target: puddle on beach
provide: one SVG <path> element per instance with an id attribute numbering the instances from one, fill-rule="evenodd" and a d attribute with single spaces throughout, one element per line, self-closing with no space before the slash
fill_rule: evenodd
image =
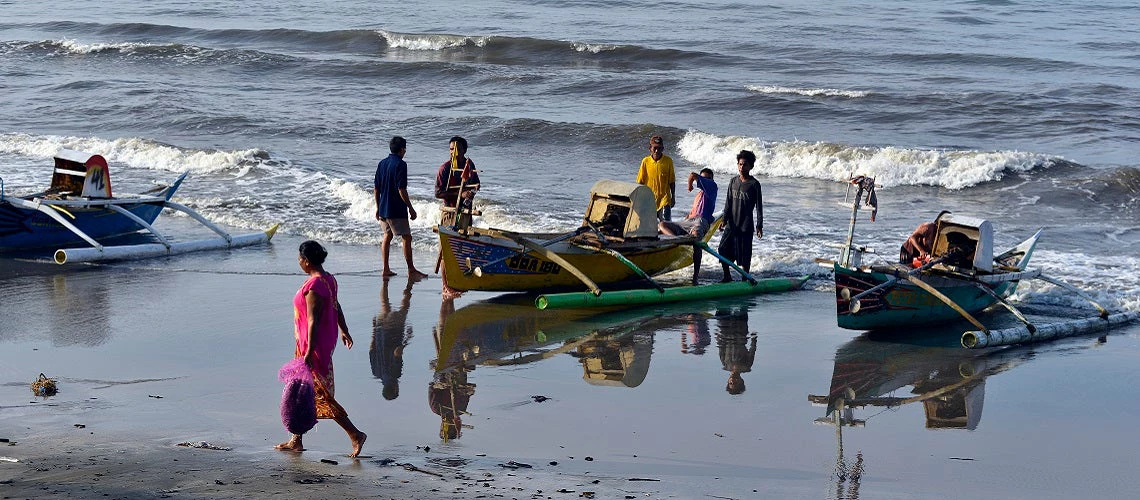
<path id="1" fill-rule="evenodd" d="M 753 490 L 783 497 L 928 496 L 934 491 L 1000 496 L 1058 496 L 1070 491 L 1119 496 L 1137 462 L 1133 451 L 1140 441 L 1131 419 L 1140 409 L 1134 364 L 1140 336 L 1136 327 L 1098 338 L 1081 337 L 1039 346 L 972 351 L 956 346 L 955 334 L 929 333 L 909 340 L 871 338 L 835 328 L 831 294 L 812 291 L 628 309 L 538 311 L 527 297 L 471 293 L 453 302 L 441 301 L 438 277 L 412 283 L 399 276 L 383 283 L 374 272 L 375 249 L 336 246 L 328 267 L 339 276 L 342 302 L 356 345 L 334 353 L 337 395 L 356 425 L 370 435 L 364 454 L 381 458 L 423 455 L 440 466 L 463 467 L 476 457 L 561 471 L 676 481 L 661 487 L 751 496 Z M 0 431 L 10 434 L 29 427 L 44 440 L 53 432 L 126 431 L 171 443 L 203 441 L 274 457 L 267 448 L 286 437 L 277 412 L 281 388 L 275 372 L 292 354 L 291 298 L 302 279 L 287 241 L 272 254 L 255 250 L 71 270 L 2 263 L 0 283 Z M 335 424 L 325 421 L 305 437 L 314 460 L 348 452 L 348 440 Z M 59 394 L 46 400 L 34 398 L 27 386 L 41 371 L 60 381 Z"/>

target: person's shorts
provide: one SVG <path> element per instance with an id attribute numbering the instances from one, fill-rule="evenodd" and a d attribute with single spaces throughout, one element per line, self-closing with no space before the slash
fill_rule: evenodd
<path id="1" fill-rule="evenodd" d="M 387 218 L 380 218 L 380 225 L 383 233 L 390 232 L 397 236 L 411 235 L 409 219 L 405 218 L 401 219 Z"/>

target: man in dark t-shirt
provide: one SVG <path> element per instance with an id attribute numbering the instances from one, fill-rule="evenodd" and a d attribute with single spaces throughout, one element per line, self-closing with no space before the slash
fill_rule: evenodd
<path id="1" fill-rule="evenodd" d="M 382 241 L 382 255 L 383 267 L 382 276 L 386 277 L 395 276 L 389 265 L 390 246 L 394 235 L 400 235 L 403 247 L 403 252 L 407 265 L 410 278 L 422 278 L 427 276 L 415 268 L 412 257 L 412 244 L 409 219 L 415 220 L 417 215 L 407 192 L 407 165 L 403 158 L 406 152 L 406 139 L 397 135 L 390 140 L 390 155 L 378 163 L 374 179 L 374 200 L 377 207 L 375 217 L 380 223 L 383 234 Z"/>
<path id="2" fill-rule="evenodd" d="M 738 265 L 747 272 L 750 268 L 752 252 L 752 233 L 759 240 L 763 235 L 763 203 L 761 185 L 750 173 L 755 164 L 756 158 L 755 154 L 747 150 L 742 150 L 737 156 L 738 176 L 734 176 L 728 186 L 724 212 L 723 234 L 718 250 L 721 255 Z M 728 265 L 722 263 L 723 273 L 722 283 L 732 281 Z"/>

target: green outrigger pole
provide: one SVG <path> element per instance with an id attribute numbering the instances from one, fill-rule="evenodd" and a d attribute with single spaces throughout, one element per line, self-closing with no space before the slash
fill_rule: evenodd
<path id="1" fill-rule="evenodd" d="M 808 275 L 797 278 L 775 278 L 757 279 L 755 284 L 745 281 L 741 281 L 695 286 L 685 286 L 665 288 L 661 291 L 654 289 L 645 289 L 606 291 L 598 295 L 588 292 L 580 292 L 549 294 L 540 295 L 535 300 L 535 305 L 539 310 L 559 308 L 578 308 L 623 305 L 637 305 L 720 298 L 724 297 L 779 292 L 798 289 L 807 281 Z"/>
<path id="2" fill-rule="evenodd" d="M 633 264 L 624 258 L 620 259 L 656 287 L 653 289 L 638 289 L 609 291 L 598 293 L 592 292 L 575 292 L 539 295 L 535 300 L 535 306 L 540 309 L 601 307 L 605 306 L 653 304 L 693 300 L 701 300 L 733 296 L 751 295 L 787 291 L 801 288 L 810 276 L 795 278 L 775 278 L 757 279 L 712 249 L 704 241 L 697 241 L 693 245 L 709 253 L 741 274 L 744 281 L 694 286 L 682 286 L 670 288 L 661 287 Z"/>

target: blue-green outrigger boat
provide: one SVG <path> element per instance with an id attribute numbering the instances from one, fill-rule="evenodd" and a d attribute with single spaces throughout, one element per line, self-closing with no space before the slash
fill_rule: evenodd
<path id="1" fill-rule="evenodd" d="M 936 324 L 965 319 L 978 330 L 963 333 L 962 344 L 969 348 L 1040 341 L 1114 326 L 1137 319 L 1138 313 L 1110 314 L 1086 294 L 1066 283 L 1043 275 L 1041 270 L 1027 268 L 1042 231 L 995 257 L 993 253 L 993 227 L 989 221 L 945 212 L 937 218 L 930 260 L 916 267 L 898 262 L 869 265 L 862 264 L 862 255 L 873 251 L 853 243 L 854 231 L 860 208 L 877 205 L 873 178 L 860 176 L 851 180 L 844 204 L 852 209 L 847 238 L 838 261 L 828 263 L 834 272 L 837 321 L 838 327 L 856 330 L 878 330 Z M 1021 280 L 1040 279 L 1065 289 L 1088 300 L 1098 311 L 1099 318 L 1035 325 L 1006 300 L 1016 289 Z M 1020 320 L 1020 327 L 992 331 L 973 315 L 999 304 Z"/>

